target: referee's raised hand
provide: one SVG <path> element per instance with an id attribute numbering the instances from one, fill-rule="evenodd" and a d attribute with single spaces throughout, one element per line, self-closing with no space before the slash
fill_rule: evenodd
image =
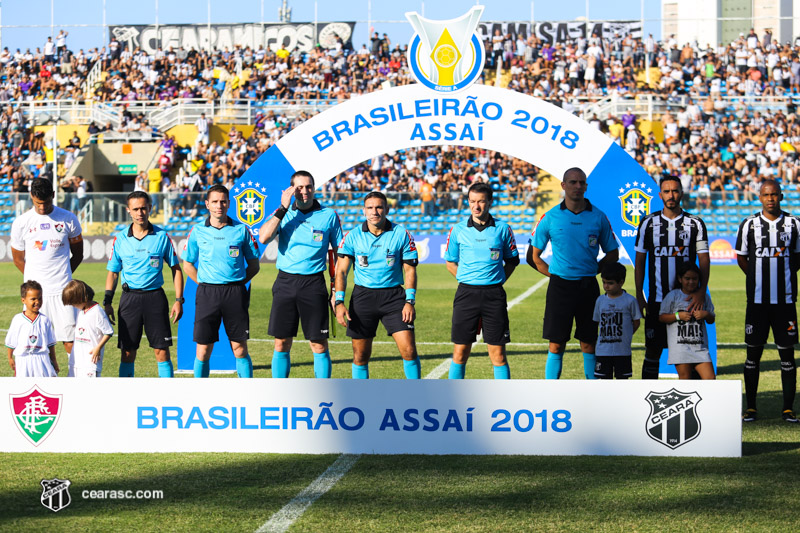
<path id="1" fill-rule="evenodd" d="M 291 206 L 295 192 L 296 188 L 295 186 L 290 186 L 282 192 L 281 201 L 281 206 L 287 209 Z"/>

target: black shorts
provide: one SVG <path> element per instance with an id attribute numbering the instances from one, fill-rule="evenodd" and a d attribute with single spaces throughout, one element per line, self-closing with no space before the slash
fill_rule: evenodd
<path id="1" fill-rule="evenodd" d="M 356 339 L 375 338 L 377 331 L 378 323 L 382 322 L 390 336 L 399 331 L 414 331 L 414 325 L 403 322 L 402 317 L 402 311 L 405 304 L 405 292 L 402 286 L 378 289 L 372 289 L 356 285 L 353 291 L 349 306 L 350 321 L 347 330 L 347 336 Z"/>
<path id="2" fill-rule="evenodd" d="M 775 344 L 780 347 L 792 347 L 798 342 L 797 325 L 797 316 L 795 304 L 758 304 L 748 303 L 746 308 L 745 329 L 745 344 L 752 346 L 761 346 L 767 342 L 770 328 L 772 329 Z"/>
<path id="3" fill-rule="evenodd" d="M 298 331 L 298 326 L 301 322 L 304 335 L 307 340 L 316 341 L 327 339 L 329 335 L 329 297 L 323 273 L 308 275 L 291 274 L 280 271 L 272 288 L 273 297 L 268 330 L 268 334 L 279 339 L 287 339 L 295 337 Z"/>
<path id="4" fill-rule="evenodd" d="M 172 333 L 170 325 L 168 301 L 163 288 L 150 291 L 123 292 L 120 298 L 118 313 L 118 348 L 131 351 L 139 348 L 143 330 L 147 337 L 150 347 L 156 349 L 165 349 L 172 345 Z"/>
<path id="5" fill-rule="evenodd" d="M 629 379 L 632 375 L 632 358 L 629 354 L 625 356 L 596 356 L 596 362 L 594 376 L 598 379 L 611 379 L 615 377 L 618 379 Z"/>
<path id="6" fill-rule="evenodd" d="M 491 345 L 504 345 L 510 341 L 509 320 L 508 316 L 506 294 L 501 284 L 482 286 L 469 285 L 461 283 L 458 287 L 454 298 L 451 333 L 451 343 L 467 345 L 474 343 L 480 327 L 482 326 L 484 341 Z"/>
<path id="7" fill-rule="evenodd" d="M 595 277 L 588 277 L 576 280 L 567 280 L 551 274 L 547 290 L 543 332 L 543 337 L 554 343 L 564 344 L 571 338 L 573 319 L 575 323 L 575 337 L 580 341 L 590 344 L 596 344 L 598 336 L 598 323 L 592 320 L 595 302 L 600 294 L 599 286 Z"/>
<path id="8" fill-rule="evenodd" d="M 222 321 L 229 340 L 241 343 L 249 339 L 249 292 L 244 284 L 234 284 L 220 285 L 200 284 L 197 289 L 193 339 L 195 343 L 206 345 L 216 343 L 219 339 L 219 328 Z"/>
<path id="9" fill-rule="evenodd" d="M 667 341 L 666 324 L 659 321 L 661 302 L 649 301 L 647 303 L 645 319 L 645 348 L 658 350 L 660 352 L 667 348 Z"/>

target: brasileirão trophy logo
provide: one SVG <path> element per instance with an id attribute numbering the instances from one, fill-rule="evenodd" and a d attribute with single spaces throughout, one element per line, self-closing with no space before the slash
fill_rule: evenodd
<path id="1" fill-rule="evenodd" d="M 429 88 L 439 92 L 452 93 L 464 89 L 477 80 L 483 70 L 485 54 L 482 41 L 476 30 L 481 15 L 484 10 L 484 6 L 475 6 L 466 14 L 454 19 L 442 21 L 431 20 L 424 18 L 415 12 L 405 13 L 416 32 L 408 47 L 408 62 L 411 72 L 418 81 Z"/>

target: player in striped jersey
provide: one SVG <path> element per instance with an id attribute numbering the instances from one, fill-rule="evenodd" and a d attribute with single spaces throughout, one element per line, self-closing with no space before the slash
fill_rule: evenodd
<path id="1" fill-rule="evenodd" d="M 743 421 L 750 422 L 757 418 L 756 399 L 760 368 L 760 360 L 771 327 L 781 362 L 781 380 L 783 392 L 783 420 L 793 423 L 799 422 L 793 411 L 796 386 L 796 371 L 793 346 L 797 341 L 797 315 L 796 311 L 797 285 L 797 270 L 800 265 L 800 219 L 781 210 L 780 203 L 783 197 L 779 183 L 773 180 L 764 180 L 759 195 L 762 206 L 761 212 L 749 216 L 741 223 L 737 236 L 736 249 L 738 264 L 746 276 L 747 305 L 745 323 L 745 342 L 747 346 L 747 356 L 744 367 L 744 376 L 747 408 L 743 416 Z"/>
<path id="2" fill-rule="evenodd" d="M 666 328 L 659 320 L 661 300 L 672 290 L 677 287 L 677 271 L 683 263 L 697 263 L 701 272 L 699 289 L 688 298 L 692 300 L 688 312 L 703 308 L 710 268 L 707 230 L 701 218 L 683 211 L 681 204 L 683 193 L 681 182 L 676 176 L 666 176 L 660 182 L 660 196 L 664 205 L 663 210 L 652 213 L 642 219 L 639 225 L 636 242 L 635 277 L 636 293 L 640 308 L 645 318 L 646 349 L 642 370 L 642 379 L 658 379 L 659 361 L 662 352 L 667 346 Z M 649 276 L 648 298 L 644 293 L 645 273 Z"/>

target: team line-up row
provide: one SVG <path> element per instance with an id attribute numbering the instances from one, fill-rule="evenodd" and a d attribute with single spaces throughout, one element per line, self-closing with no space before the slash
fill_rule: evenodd
<path id="1" fill-rule="evenodd" d="M 131 376 L 143 331 L 155 353 L 161 377 L 172 377 L 170 321 L 176 322 L 183 314 L 184 271 L 197 285 L 193 338 L 196 344 L 195 377 L 208 377 L 210 356 L 224 323 L 240 377 L 253 377 L 247 346 L 249 334 L 249 282 L 259 271 L 258 246 L 249 228 L 228 217 L 229 189 L 216 185 L 205 191 L 209 219 L 193 227 L 183 251 L 183 270 L 167 233 L 149 222 L 151 200 L 145 192 L 131 192 L 126 203 L 133 224 L 117 234 L 109 262 L 103 305 L 95 304 L 91 287 L 70 277 L 82 258 L 80 226 L 73 214 L 53 206 L 52 184 L 46 179 L 36 179 L 30 192 L 34 207 L 13 223 L 11 247 L 15 262 L 27 281 L 21 292 L 27 310 L 14 318 L 6 342 L 17 375 L 56 375 L 54 344 L 62 340 L 70 354 L 69 375 L 98 376 L 102 368 L 102 350 L 119 320 L 120 377 Z M 531 237 L 526 262 L 549 279 L 542 336 L 550 341 L 545 378 L 560 378 L 564 348 L 572 333 L 580 341 L 586 379 L 631 377 L 631 337 L 645 317 L 646 349 L 642 378 L 657 378 L 660 355 L 665 348 L 680 377 L 714 379 L 705 324 L 715 321 L 713 302 L 707 292 L 709 272 L 708 239 L 702 219 L 681 210 L 682 186 L 678 179 L 666 177 L 659 186 L 664 209 L 643 218 L 638 229 L 635 268 L 636 297 L 624 292 L 625 273 L 607 216 L 584 197 L 587 186 L 585 172 L 573 167 L 563 176 L 564 201 L 543 215 Z M 299 170 L 282 193 L 281 205 L 257 231 L 263 245 L 278 237 L 277 270 L 268 330 L 275 339 L 271 376 L 289 377 L 291 346 L 300 324 L 314 354 L 315 377 L 331 377 L 331 363 L 328 345 L 330 309 L 353 341 L 352 378 L 368 378 L 372 344 L 380 322 L 396 342 L 407 379 L 421 376 L 414 335 L 417 251 L 410 232 L 387 219 L 389 206 L 382 192 L 368 193 L 364 200 L 364 223 L 345 234 L 335 212 L 316 201 L 314 176 Z M 463 379 L 471 348 L 480 333 L 487 345 L 496 380 L 511 378 L 504 345 L 511 340 L 504 284 L 521 261 L 510 226 L 490 215 L 494 191 L 478 181 L 468 190 L 469 217 L 452 227 L 445 254 L 448 271 L 459 281 L 453 305 L 451 339 L 455 347 L 448 377 Z M 747 276 L 748 309 L 745 329 L 748 357 L 744 368 L 749 411 L 754 419 L 759 360 L 770 329 L 774 332 L 784 372 L 784 418 L 790 418 L 796 384 L 793 345 L 796 340 L 796 273 L 800 248 L 798 219 L 780 210 L 780 185 L 767 181 L 760 192 L 763 210 L 742 222 L 737 240 L 738 263 Z M 170 308 L 162 288 L 164 261 L 171 268 L 177 299 Z M 122 276 L 122 293 L 116 318 L 111 302 Z M 352 267 L 355 287 L 346 306 L 346 278 Z M 549 242 L 553 253 L 548 265 L 540 256 Z M 323 273 L 329 267 L 333 286 L 330 294 Z M 644 283 L 649 268 L 649 292 L 645 298 Z M 596 276 L 600 273 L 605 293 L 601 295 Z M 600 248 L 606 255 L 597 262 Z"/>

